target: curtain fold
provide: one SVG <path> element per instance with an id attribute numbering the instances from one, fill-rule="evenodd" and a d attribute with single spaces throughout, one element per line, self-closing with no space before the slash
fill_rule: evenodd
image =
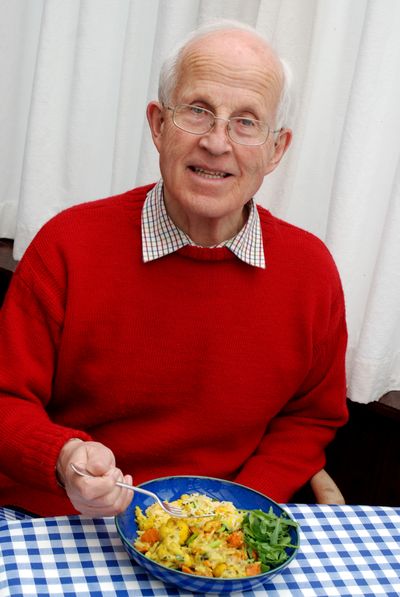
<path id="1" fill-rule="evenodd" d="M 350 344 L 348 354 L 348 373 L 350 397 L 361 402 L 373 401 L 388 391 L 400 387 L 400 200 L 399 183 L 400 161 L 400 113 L 399 109 L 400 91 L 400 46 L 398 35 L 400 24 L 400 4 L 396 1 L 384 3 L 370 2 L 365 17 L 342 139 L 337 161 L 329 213 L 327 241 L 335 255 L 346 292 Z"/>
<path id="2" fill-rule="evenodd" d="M 345 292 L 349 329 L 348 372 L 348 395 L 354 401 L 367 403 L 392 390 L 400 390 L 400 110 L 400 40 L 400 3 L 396 0 L 334 0 L 148 0 L 0 0 L 0 88 L 2 99 L 0 110 L 0 237 L 15 238 L 15 258 L 19 259 L 41 224 L 69 205 L 115 194 L 159 177 L 158 160 L 145 119 L 146 102 L 157 97 L 158 73 L 163 57 L 184 34 L 210 18 L 220 17 L 237 19 L 254 26 L 265 34 L 294 69 L 297 106 L 291 124 L 294 131 L 293 145 L 279 168 L 265 179 L 256 200 L 281 217 L 314 233 L 326 242 L 337 262 Z"/>

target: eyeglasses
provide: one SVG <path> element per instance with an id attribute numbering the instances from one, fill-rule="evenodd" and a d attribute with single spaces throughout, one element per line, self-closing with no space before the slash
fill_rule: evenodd
<path id="1" fill-rule="evenodd" d="M 252 118 L 244 117 L 234 117 L 227 119 L 215 116 L 215 114 L 209 110 L 195 105 L 180 104 L 174 107 L 167 106 L 168 110 L 172 111 L 172 119 L 174 124 L 180 129 L 186 132 L 197 135 L 203 135 L 208 133 L 214 127 L 216 120 L 221 120 L 227 122 L 227 132 L 230 139 L 237 144 L 252 146 L 263 145 L 267 140 L 270 132 L 276 133 L 280 130 L 271 131 L 267 123 Z"/>

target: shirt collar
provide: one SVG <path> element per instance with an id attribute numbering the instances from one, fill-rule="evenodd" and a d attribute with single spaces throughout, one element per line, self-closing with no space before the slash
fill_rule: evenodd
<path id="1" fill-rule="evenodd" d="M 163 181 L 161 180 L 148 192 L 142 211 L 142 254 L 144 262 L 152 261 L 172 253 L 185 246 L 194 244 L 188 235 L 178 228 L 168 216 L 163 199 Z M 225 246 L 235 254 L 239 259 L 252 266 L 265 269 L 265 262 L 261 226 L 258 211 L 252 198 L 248 203 L 249 211 L 249 216 L 245 225 L 234 237 L 218 246 Z"/>

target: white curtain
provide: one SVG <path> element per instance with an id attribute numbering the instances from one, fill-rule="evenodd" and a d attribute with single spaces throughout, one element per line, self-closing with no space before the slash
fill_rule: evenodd
<path id="1" fill-rule="evenodd" d="M 331 249 L 342 277 L 347 305 L 349 333 L 348 368 L 348 395 L 352 400 L 365 403 L 376 400 L 389 390 L 400 390 L 400 0 L 88 0 L 0 0 L 0 237 L 15 238 L 15 258 L 19 259 L 40 225 L 62 209 L 76 203 L 104 197 L 155 180 L 159 176 L 157 159 L 144 118 L 146 102 L 156 97 L 158 72 L 163 56 L 184 33 L 213 17 L 234 18 L 258 27 L 291 64 L 296 76 L 297 110 L 293 119 L 294 143 L 280 168 L 266 179 L 256 199 L 275 214 L 320 236 Z"/>

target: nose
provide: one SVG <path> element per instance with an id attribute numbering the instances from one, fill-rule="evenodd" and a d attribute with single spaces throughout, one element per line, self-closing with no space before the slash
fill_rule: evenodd
<path id="1" fill-rule="evenodd" d="M 227 120 L 219 117 L 215 117 L 214 125 L 210 131 L 201 136 L 199 143 L 201 147 L 205 149 L 210 153 L 214 155 L 220 155 L 231 150 L 231 142 L 228 136 L 227 128 L 228 124 Z"/>

